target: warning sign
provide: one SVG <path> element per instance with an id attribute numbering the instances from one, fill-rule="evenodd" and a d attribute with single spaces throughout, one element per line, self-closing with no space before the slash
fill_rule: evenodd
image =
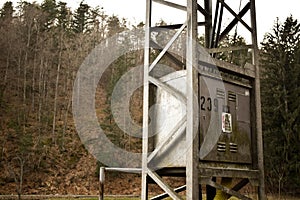
<path id="1" fill-rule="evenodd" d="M 222 131 L 225 133 L 232 133 L 232 118 L 230 113 L 222 113 Z"/>

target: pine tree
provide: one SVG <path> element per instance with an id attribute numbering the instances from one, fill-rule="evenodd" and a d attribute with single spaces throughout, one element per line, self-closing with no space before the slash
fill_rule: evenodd
<path id="1" fill-rule="evenodd" d="M 82 1 L 79 6 L 76 10 L 74 15 L 73 28 L 75 33 L 82 33 L 87 30 L 88 22 L 89 24 L 88 19 L 90 8 L 90 6 Z"/>
<path id="2" fill-rule="evenodd" d="M 56 1 L 57 0 L 44 0 L 41 6 L 42 11 L 46 14 L 45 24 L 44 25 L 46 29 L 48 29 L 54 26 L 55 26 L 56 21 L 58 12 Z"/>
<path id="3" fill-rule="evenodd" d="M 246 63 L 247 62 L 251 63 L 251 56 L 248 52 L 248 49 L 244 49 L 244 50 L 233 51 L 229 51 L 223 52 L 216 56 L 219 58 L 219 59 L 227 61 L 227 62 L 235 64 L 241 67 L 243 67 Z M 244 38 L 241 36 L 236 34 L 232 36 L 226 36 L 220 43 L 220 47 L 222 48 L 233 47 L 237 47 L 246 46 L 246 42 Z"/>
<path id="4" fill-rule="evenodd" d="M 114 35 L 115 34 L 119 33 L 126 30 L 127 29 L 126 26 L 126 21 L 124 18 L 121 22 L 120 20 L 117 16 L 113 15 L 109 17 L 107 21 L 108 36 L 110 37 Z"/>
<path id="5" fill-rule="evenodd" d="M 67 6 L 67 3 L 65 2 L 60 2 L 62 1 L 58 2 L 58 11 L 57 18 L 58 24 L 57 26 L 66 31 L 68 31 L 70 27 L 69 28 L 70 22 L 70 18 L 72 14 L 70 10 Z"/>
<path id="6" fill-rule="evenodd" d="M 295 188 L 299 191 L 300 177 L 299 179 L 300 169 L 300 150 L 299 146 L 300 140 L 300 61 L 300 24 L 291 16 L 282 24 L 277 20 L 273 28 L 273 32 L 266 35 L 262 47 L 262 66 L 263 70 L 262 77 L 262 95 L 263 117 L 264 140 L 265 146 L 265 164 L 267 179 L 272 189 L 278 189 L 279 193 L 283 189 L 296 191 Z"/>
<path id="7" fill-rule="evenodd" d="M 5 2 L 1 10 L 0 11 L 0 26 L 2 26 L 3 25 L 11 22 L 13 18 L 13 13 L 14 11 L 13 6 L 11 1 L 7 1 L 9 2 Z"/>

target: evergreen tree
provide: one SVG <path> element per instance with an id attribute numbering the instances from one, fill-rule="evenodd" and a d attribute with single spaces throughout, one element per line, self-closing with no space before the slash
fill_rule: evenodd
<path id="1" fill-rule="evenodd" d="M 82 1 L 79 6 L 76 10 L 74 15 L 73 28 L 75 33 L 82 33 L 87 30 L 87 28 L 89 21 L 88 17 L 89 17 L 90 6 Z"/>
<path id="2" fill-rule="evenodd" d="M 113 15 L 109 17 L 107 21 L 108 36 L 113 36 L 113 35 L 121 32 L 126 30 L 127 29 L 126 25 L 126 21 L 124 18 L 121 22 L 120 20 L 117 16 Z"/>
<path id="3" fill-rule="evenodd" d="M 248 52 L 248 49 L 244 49 L 246 50 L 230 51 L 223 52 L 216 56 L 219 58 L 219 59 L 227 61 L 227 62 L 235 64 L 239 66 L 243 67 L 246 63 L 247 62 L 251 63 L 251 56 Z M 220 47 L 222 48 L 231 47 L 235 47 L 246 46 L 246 42 L 244 38 L 242 36 L 234 34 L 236 35 L 232 36 L 226 36 L 225 39 L 220 42 Z"/>
<path id="4" fill-rule="evenodd" d="M 277 20 L 273 28 L 273 32 L 266 35 L 262 47 L 262 94 L 263 116 L 263 124 L 265 151 L 265 161 L 266 177 L 271 188 L 280 191 L 283 189 L 293 189 L 294 192 L 299 191 L 300 179 L 300 149 L 299 145 L 300 141 L 300 61 L 300 24 L 291 16 L 282 24 Z"/>
<path id="5" fill-rule="evenodd" d="M 56 21 L 58 12 L 56 1 L 57 0 L 44 0 L 42 4 L 41 3 L 41 8 L 44 13 L 46 13 L 45 25 L 44 25 L 46 29 L 50 28 L 54 26 L 55 26 Z"/>
<path id="6" fill-rule="evenodd" d="M 67 6 L 67 3 L 63 2 L 59 1 L 61 2 L 58 2 L 58 16 L 57 14 L 58 27 L 62 28 L 63 30 L 67 30 L 69 28 L 69 24 L 70 20 L 71 12 Z"/>
<path id="7" fill-rule="evenodd" d="M 1 10 L 0 11 L 0 26 L 4 25 L 5 24 L 10 23 L 13 18 L 13 13 L 14 11 L 13 6 L 11 1 L 7 1 L 9 2 L 5 2 Z"/>

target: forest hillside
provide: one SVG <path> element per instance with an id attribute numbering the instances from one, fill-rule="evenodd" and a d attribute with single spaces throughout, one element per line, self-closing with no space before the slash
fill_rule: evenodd
<path id="1" fill-rule="evenodd" d="M 82 1 L 73 12 L 64 1 L 44 0 L 41 4 L 22 1 L 15 5 L 8 1 L 3 6 L 0 11 L 0 159 L 0 194 L 98 194 L 98 168 L 104 164 L 99 162 L 86 150 L 79 137 L 75 127 L 72 110 L 72 98 L 74 82 L 79 68 L 85 59 L 96 46 L 106 39 L 118 33 L 129 30 L 137 30 L 143 27 L 143 23 L 132 25 L 125 19 L 119 19 L 116 15 L 108 16 L 103 8 L 99 7 L 93 8 Z M 266 184 L 269 192 L 276 193 L 280 191 L 287 194 L 300 195 L 300 186 L 300 61 L 300 23 L 290 15 L 284 22 L 277 21 L 274 25 L 273 32 L 266 34 L 265 39 L 261 46 L 262 88 L 263 122 Z M 135 152 L 141 152 L 141 141 L 123 133 L 115 123 L 109 106 L 114 87 L 122 74 L 143 62 L 143 51 L 133 51 L 125 54 L 110 64 L 110 68 L 105 71 L 103 78 L 96 91 L 96 111 L 102 128 L 108 133 L 107 137 L 117 146 L 128 151 Z M 140 194 L 140 180 L 138 175 L 127 176 L 120 174 L 112 173 L 108 178 L 108 185 L 106 191 L 113 194 Z M 142 92 L 139 88 L 133 95 L 130 108 L 137 125 L 142 123 Z M 241 54 L 219 55 L 225 60 L 229 59 L 236 63 L 244 63 L 249 59 L 248 51 Z M 245 40 L 239 36 L 227 38 L 221 45 L 238 45 L 245 44 Z M 123 34 L 121 39 L 129 42 L 130 35 Z"/>

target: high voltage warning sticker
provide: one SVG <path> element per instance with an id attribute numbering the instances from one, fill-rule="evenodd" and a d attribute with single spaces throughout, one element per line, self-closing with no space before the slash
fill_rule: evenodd
<path id="1" fill-rule="evenodd" d="M 222 131 L 225 133 L 232 133 L 232 118 L 230 113 L 222 113 Z"/>

